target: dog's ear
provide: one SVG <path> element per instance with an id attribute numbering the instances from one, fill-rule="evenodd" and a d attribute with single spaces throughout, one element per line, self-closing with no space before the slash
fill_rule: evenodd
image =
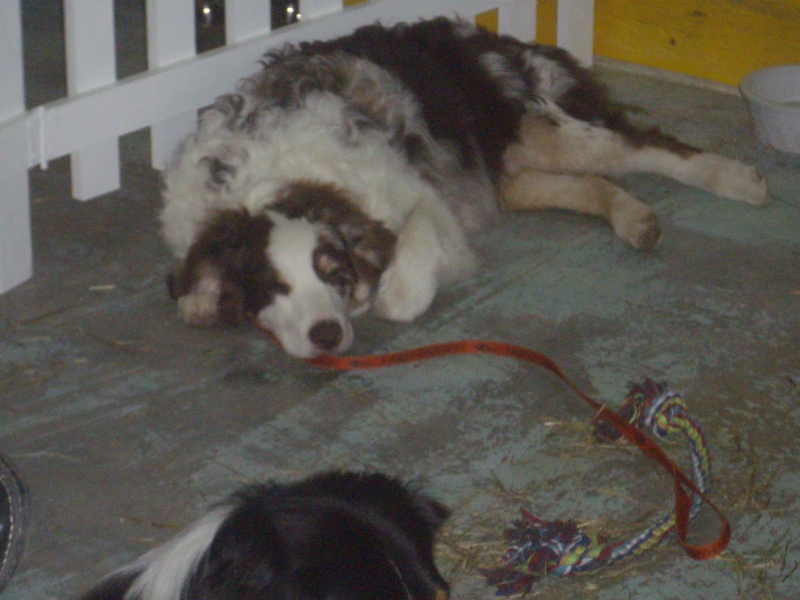
<path id="1" fill-rule="evenodd" d="M 167 284 L 171 297 L 176 300 L 186 294 L 197 292 L 204 282 L 213 281 L 216 295 L 216 318 L 224 323 L 235 324 L 241 323 L 247 314 L 254 314 L 270 301 L 275 294 L 288 292 L 288 288 L 279 280 L 276 272 L 267 263 L 265 250 L 272 223 L 263 215 L 253 216 L 242 210 L 224 210 L 218 212 L 203 229 L 184 260 L 178 262 L 167 277 Z"/>
<path id="2" fill-rule="evenodd" d="M 414 497 L 413 506 L 418 515 L 423 519 L 430 529 L 432 533 L 436 533 L 441 527 L 450 514 L 450 510 L 443 504 L 422 493 L 417 492 Z"/>

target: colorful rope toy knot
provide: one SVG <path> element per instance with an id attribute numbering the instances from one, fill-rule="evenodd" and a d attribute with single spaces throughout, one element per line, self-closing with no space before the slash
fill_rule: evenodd
<path id="1" fill-rule="evenodd" d="M 529 592 L 540 579 L 547 575 L 568 575 L 590 572 L 631 556 L 640 554 L 660 543 L 675 528 L 675 512 L 668 513 L 646 530 L 620 543 L 606 543 L 600 536 L 593 536 L 581 531 L 573 520 L 546 522 L 522 508 L 521 517 L 505 535 L 509 545 L 501 568 L 481 571 L 488 583 L 495 587 L 497 596 L 507 596 Z M 652 432 L 658 438 L 670 441 L 681 432 L 687 437 L 691 452 L 692 480 L 701 493 L 706 493 L 710 475 L 710 462 L 708 449 L 700 426 L 688 413 L 683 399 L 664 384 L 647 379 L 640 384 L 631 384 L 628 396 L 620 407 L 619 414 L 641 430 Z M 607 421 L 596 418 L 594 434 L 599 441 L 617 441 L 621 434 Z M 694 495 L 689 518 L 694 518 L 702 502 L 701 497 Z"/>

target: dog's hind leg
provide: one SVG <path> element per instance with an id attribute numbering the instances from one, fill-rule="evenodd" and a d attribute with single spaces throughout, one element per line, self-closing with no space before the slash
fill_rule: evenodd
<path id="1" fill-rule="evenodd" d="M 595 175 L 578 175 L 550 173 L 526 168 L 514 174 L 504 176 L 500 184 L 501 199 L 505 207 L 511 210 L 537 210 L 551 208 L 563 209 L 602 217 L 609 223 L 618 237 L 637 249 L 650 250 L 658 244 L 661 234 L 657 215 L 652 209 L 610 181 Z"/>
<path id="2" fill-rule="evenodd" d="M 519 141 L 510 145 L 504 156 L 504 168 L 510 175 L 527 168 L 562 173 L 588 173 L 613 177 L 635 172 L 647 172 L 658 173 L 717 195 L 754 204 L 763 204 L 767 197 L 766 182 L 753 167 L 736 160 L 693 148 L 655 130 L 638 130 L 619 117 L 613 125 L 614 129 L 580 120 L 570 116 L 551 101 L 531 105 L 521 124 Z"/>

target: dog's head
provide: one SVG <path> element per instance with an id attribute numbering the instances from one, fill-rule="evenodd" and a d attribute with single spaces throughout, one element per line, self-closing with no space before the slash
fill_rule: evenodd
<path id="1" fill-rule="evenodd" d="M 258 485 L 241 490 L 235 500 L 237 508 L 217 533 L 206 559 L 208 571 L 218 573 L 238 561 L 246 565 L 257 564 L 267 584 L 252 590 L 260 593 L 248 597 L 271 598 L 323 598 L 345 600 L 446 600 L 450 588 L 436 567 L 434 553 L 435 537 L 450 512 L 445 506 L 391 477 L 378 473 L 321 473 L 292 485 Z M 238 580 L 219 597 L 240 598 L 242 585 Z M 249 540 L 246 557 L 234 550 L 243 547 L 242 540 Z M 278 555 L 284 564 L 268 559 Z M 254 540 L 254 529 L 261 535 Z M 253 562 L 254 554 L 262 560 Z"/>
<path id="2" fill-rule="evenodd" d="M 87 594 L 81 600 L 170 599 L 285 600 L 289 599 L 350 600 L 448 600 L 449 586 L 436 567 L 434 552 L 435 538 L 449 512 L 444 505 L 392 477 L 379 473 L 327 472 L 290 484 L 269 483 L 246 486 L 215 508 L 177 538 L 109 576 Z"/>
<path id="3" fill-rule="evenodd" d="M 169 294 L 177 300 L 182 317 L 189 323 L 237 323 L 249 316 L 255 317 L 261 325 L 273 332 L 288 353 L 303 358 L 346 351 L 352 345 L 353 333 L 350 317 L 367 310 L 381 275 L 391 260 L 396 236 L 378 222 L 358 210 L 343 191 L 329 185 L 307 182 L 295 182 L 282 188 L 268 209 L 254 216 L 242 209 L 220 211 L 206 224 L 184 259 L 177 264 L 168 277 Z"/>

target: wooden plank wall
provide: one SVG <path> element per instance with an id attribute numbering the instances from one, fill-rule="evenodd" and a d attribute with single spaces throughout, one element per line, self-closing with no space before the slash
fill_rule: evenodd
<path id="1" fill-rule="evenodd" d="M 745 74 L 763 67 L 781 64 L 800 63 L 800 0 L 595 0 L 594 54 L 600 56 L 698 77 L 730 85 L 737 85 Z M 555 45 L 557 26 L 557 0 L 537 0 L 537 42 Z M 477 21 L 490 28 L 496 28 L 496 17 L 488 12 Z M 354 4 L 360 0 L 345 0 L 345 4 Z"/>
<path id="2" fill-rule="evenodd" d="M 759 68 L 781 64 L 800 63 L 800 0 L 595 0 L 595 24 L 594 55 L 600 56 L 689 75 L 731 85 L 738 85 L 744 75 Z M 550 44 L 555 38 L 555 0 L 538 0 L 538 39 Z"/>

